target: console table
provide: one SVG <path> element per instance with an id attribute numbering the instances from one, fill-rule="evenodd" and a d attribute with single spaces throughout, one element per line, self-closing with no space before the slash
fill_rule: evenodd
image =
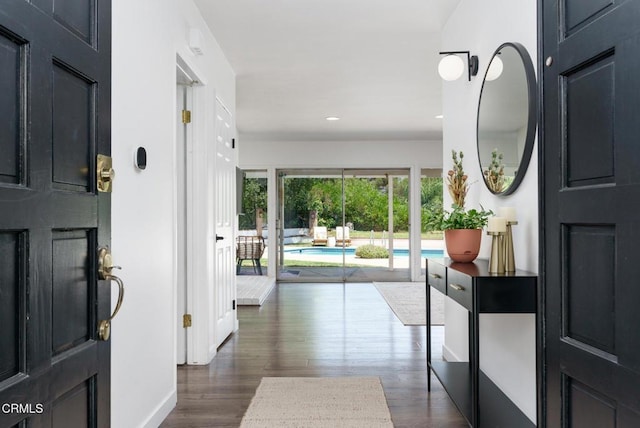
<path id="1" fill-rule="evenodd" d="M 493 427 L 511 427 L 534 428 L 535 426 L 509 398 L 480 370 L 479 351 L 479 314 L 484 313 L 536 313 L 536 297 L 537 275 L 530 272 L 520 271 L 498 275 L 488 273 L 488 260 L 477 260 L 472 263 L 457 263 L 447 259 L 427 259 L 426 297 L 427 301 L 427 366 L 437 377 L 453 401 L 472 427 L 488 428 Z M 430 287 L 434 288 L 466 308 L 468 312 L 469 334 L 469 362 L 431 361 L 431 308 Z M 431 381 L 428 375 L 428 390 L 431 390 Z"/>

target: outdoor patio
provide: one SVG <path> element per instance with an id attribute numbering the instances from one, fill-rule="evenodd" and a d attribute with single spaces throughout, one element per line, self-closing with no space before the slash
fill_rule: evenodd
<path id="1" fill-rule="evenodd" d="M 322 254 L 314 252 L 307 253 L 303 250 L 313 247 L 296 245 L 284 245 L 284 251 L 286 264 L 278 276 L 278 280 L 302 280 L 306 278 L 341 279 L 351 282 L 386 281 L 407 281 L 409 277 L 409 257 L 405 255 L 400 256 L 396 255 L 393 260 L 393 269 L 389 269 L 389 259 L 365 259 L 357 257 L 353 254 Z M 442 250 L 444 245 L 442 240 L 421 240 L 421 250 Z M 248 263 L 244 263 L 240 271 L 240 275 L 256 275 L 255 269 Z M 408 239 L 394 239 L 394 249 L 408 249 L 409 245 Z M 349 249 L 372 243 L 369 239 L 352 239 Z M 268 275 L 268 250 L 265 250 L 262 259 L 262 267 L 263 275 Z M 374 240 L 375 245 L 383 244 L 380 239 Z M 422 270 L 426 269 L 423 262 Z M 318 262 L 324 264 L 319 266 Z"/>

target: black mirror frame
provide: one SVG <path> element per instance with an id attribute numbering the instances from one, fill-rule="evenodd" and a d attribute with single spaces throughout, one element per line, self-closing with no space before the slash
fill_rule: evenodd
<path id="1" fill-rule="evenodd" d="M 479 164 L 483 181 L 487 189 L 492 193 L 498 196 L 508 196 L 516 191 L 526 174 L 532 154 L 537 124 L 536 116 L 537 114 L 537 86 L 535 71 L 531 58 L 527 50 L 522 44 L 515 42 L 506 42 L 499 46 L 494 52 L 488 63 L 490 64 L 494 57 L 505 47 L 513 47 L 517 52 L 522 60 L 526 76 L 528 97 L 528 122 L 524 148 L 518 169 L 521 173 L 517 174 L 509 187 L 501 192 L 494 192 L 488 185 L 485 178 L 480 160 L 479 131 L 480 106 L 489 67 L 488 66 L 484 76 L 478 104 L 476 122 L 476 146 Z"/>

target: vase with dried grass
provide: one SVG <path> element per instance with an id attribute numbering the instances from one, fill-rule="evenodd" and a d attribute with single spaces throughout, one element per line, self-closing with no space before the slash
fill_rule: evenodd
<path id="1" fill-rule="evenodd" d="M 505 189 L 505 177 L 503 159 L 503 154 L 496 149 L 494 149 L 491 154 L 491 161 L 488 167 L 483 172 L 485 181 L 490 191 L 495 194 L 503 192 Z"/>
<path id="2" fill-rule="evenodd" d="M 470 185 L 467 183 L 468 177 L 464 172 L 463 163 L 464 154 L 461 150 L 459 154 L 454 150 L 452 150 L 452 158 L 453 164 L 452 169 L 448 171 L 446 179 L 449 193 L 453 200 L 453 204 L 463 209 L 465 204 L 465 199 Z"/>

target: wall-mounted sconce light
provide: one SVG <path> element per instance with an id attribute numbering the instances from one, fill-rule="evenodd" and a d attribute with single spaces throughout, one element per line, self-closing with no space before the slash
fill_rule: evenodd
<path id="1" fill-rule="evenodd" d="M 467 59 L 468 79 L 471 82 L 471 76 L 477 75 L 478 71 L 478 57 L 475 55 L 470 55 L 470 51 L 447 51 L 445 52 L 439 52 L 440 55 L 446 55 L 440 61 L 438 67 L 438 72 L 441 78 L 447 81 L 457 80 L 463 73 L 465 68 L 463 59 L 459 55 L 466 54 Z"/>
<path id="2" fill-rule="evenodd" d="M 502 61 L 497 54 L 495 55 L 492 60 L 490 64 L 486 75 L 485 80 L 490 81 L 496 80 L 502 74 L 504 66 Z"/>

